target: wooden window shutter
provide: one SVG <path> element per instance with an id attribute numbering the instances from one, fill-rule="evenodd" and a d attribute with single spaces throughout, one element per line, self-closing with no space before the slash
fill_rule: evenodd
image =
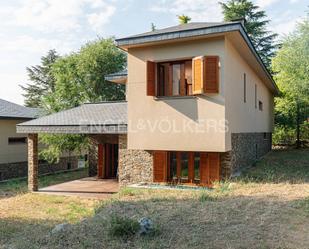
<path id="1" fill-rule="evenodd" d="M 165 151 L 154 151 L 153 154 L 153 181 L 156 182 L 166 182 L 167 180 L 167 152 Z"/>
<path id="2" fill-rule="evenodd" d="M 149 61 L 147 61 L 146 77 L 146 81 L 147 87 L 146 85 L 147 92 L 147 96 L 155 96 L 155 64 L 156 66 L 155 62 Z"/>
<path id="3" fill-rule="evenodd" d="M 208 153 L 208 157 L 209 173 L 209 183 L 212 184 L 212 182 L 219 181 L 220 179 L 220 154 L 218 153 Z"/>
<path id="4" fill-rule="evenodd" d="M 192 93 L 195 94 L 202 94 L 203 92 L 203 79 L 204 75 L 203 70 L 204 57 L 202 56 L 197 57 L 193 58 L 192 63 Z"/>
<path id="5" fill-rule="evenodd" d="M 200 185 L 207 186 L 209 183 L 209 169 L 208 160 L 208 156 L 206 152 L 201 152 L 200 155 Z"/>
<path id="6" fill-rule="evenodd" d="M 204 93 L 218 93 L 219 91 L 219 57 L 217 56 L 205 56 L 204 65 L 204 84 L 203 89 L 204 87 Z"/>

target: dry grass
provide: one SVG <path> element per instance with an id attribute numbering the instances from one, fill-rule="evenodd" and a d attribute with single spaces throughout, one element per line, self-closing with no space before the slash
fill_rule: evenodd
<path id="1" fill-rule="evenodd" d="M 25 248 L 24 245 L 27 244 L 29 248 L 33 248 L 33 244 L 42 236 L 50 231 L 56 224 L 68 222 L 72 224 L 77 222 L 86 217 L 93 216 L 97 202 L 93 200 L 88 200 L 71 197 L 51 196 L 26 193 L 26 180 L 17 181 L 13 180 L 9 182 L 0 184 L 0 248 Z M 45 176 L 40 179 L 40 186 L 45 186 L 79 178 L 85 176 L 86 171 L 79 171 L 69 173 Z"/>
<path id="2" fill-rule="evenodd" d="M 32 235 L 26 234 L 23 239 L 15 233 L 7 243 L 14 248 L 145 248 L 250 248 L 309 248 L 309 183 L 304 174 L 296 173 L 289 168 L 294 167 L 296 171 L 308 172 L 309 164 L 309 150 L 300 153 L 296 151 L 280 152 L 272 152 L 251 171 L 246 172 L 245 176 L 229 183 L 218 184 L 213 191 L 201 191 L 129 189 L 124 189 L 113 198 L 103 203 L 94 216 L 69 227 L 64 233 L 51 234 L 49 229 L 44 227 L 46 222 L 53 216 L 43 215 L 42 221 L 34 216 L 24 216 L 38 223 L 37 231 L 42 226 L 42 231 Z M 155 225 L 155 232 L 149 236 L 143 236 L 135 235 L 128 238 L 115 238 L 110 235 L 109 230 L 113 215 L 136 219 L 146 216 L 153 220 Z M 275 169 L 272 182 L 264 170 L 273 165 Z M 283 173 L 286 166 L 294 181 L 289 181 L 288 173 Z M 27 227 L 22 221 L 21 226 Z M 47 207 L 51 204 L 41 204 Z M 23 241 L 23 246 L 17 243 Z M 40 211 L 45 209 L 39 206 Z M 259 178 L 253 177 L 260 174 Z M 282 175 L 286 176 L 284 181 Z"/>

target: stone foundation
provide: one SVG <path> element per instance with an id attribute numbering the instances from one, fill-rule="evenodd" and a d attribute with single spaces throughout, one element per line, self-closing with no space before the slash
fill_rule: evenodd
<path id="1" fill-rule="evenodd" d="M 118 173 L 119 181 L 120 185 L 125 185 L 133 183 L 140 183 L 145 182 L 149 183 L 153 181 L 153 158 L 152 153 L 147 151 L 141 150 L 131 150 L 127 149 L 127 135 L 119 135 L 119 160 Z"/>
<path id="2" fill-rule="evenodd" d="M 272 142 L 272 133 L 232 133 L 232 149 L 230 152 L 226 152 L 231 155 L 223 157 L 224 158 L 230 157 L 230 172 L 228 175 L 228 169 L 224 170 L 226 176 L 231 175 L 240 170 L 247 167 L 251 166 L 257 160 L 263 156 L 271 150 Z"/>
<path id="3" fill-rule="evenodd" d="M 49 164 L 45 162 L 39 162 L 38 170 L 40 175 L 43 174 L 54 173 L 58 171 L 61 171 L 71 169 L 77 169 L 78 165 L 78 157 L 76 156 L 71 156 L 73 157 L 68 157 L 60 158 L 60 159 L 59 163 L 55 164 Z M 27 177 L 28 173 L 28 162 L 24 161 L 26 162 L 9 163 L 5 164 L 0 164 L 0 181 L 15 178 L 23 177 Z"/>
<path id="4" fill-rule="evenodd" d="M 232 155 L 231 151 L 228 152 L 220 153 L 220 176 L 221 180 L 223 180 L 227 179 L 231 176 L 232 172 L 232 164 L 231 159 Z"/>

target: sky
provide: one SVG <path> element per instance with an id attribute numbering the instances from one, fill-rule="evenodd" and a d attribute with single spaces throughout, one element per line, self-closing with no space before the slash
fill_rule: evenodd
<path id="1" fill-rule="evenodd" d="M 150 31 L 152 22 L 158 29 L 179 24 L 176 15 L 185 14 L 191 17 L 193 21 L 221 21 L 223 17 L 217 0 L 95 0 L 0 0 L 0 98 L 20 104 L 24 104 L 23 92 L 19 85 L 26 85 L 27 79 L 26 67 L 39 64 L 41 56 L 46 54 L 49 49 L 55 49 L 62 55 L 78 50 L 81 45 L 98 37 L 114 37 L 118 38 L 126 36 Z M 309 4 L 308 0 L 253 0 L 257 5 L 266 12 L 271 22 L 268 28 L 277 33 L 282 37 L 292 31 L 298 21 L 305 17 Z"/>

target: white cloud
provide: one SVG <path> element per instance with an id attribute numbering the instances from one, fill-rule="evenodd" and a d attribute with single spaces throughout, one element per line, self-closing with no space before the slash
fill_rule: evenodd
<path id="1" fill-rule="evenodd" d="M 16 2 L 8 1 L 4 4 L 1 0 L 0 15 L 0 97 L 18 103 L 22 103 L 23 99 L 19 85 L 23 82 L 28 82 L 25 67 L 38 64 L 41 56 L 45 54 L 50 49 L 54 48 L 61 54 L 67 53 L 77 48 L 86 41 L 94 37 L 93 31 L 102 33 L 105 25 L 109 22 L 110 18 L 115 14 L 116 8 L 114 7 L 117 3 L 113 0 L 16 0 Z"/>
<path id="2" fill-rule="evenodd" d="M 257 0 L 256 3 L 259 7 L 264 8 L 269 6 L 279 1 L 280 0 Z"/>
<path id="3" fill-rule="evenodd" d="M 173 1 L 169 0 L 161 0 L 156 3 L 152 3 L 150 10 L 157 12 L 162 12 L 169 13 L 176 16 L 177 15 L 185 14 L 192 18 L 192 21 L 221 21 L 223 17 L 221 8 L 217 0 L 177 0 Z"/>
<path id="4" fill-rule="evenodd" d="M 303 19 L 298 17 L 288 20 L 283 20 L 278 22 L 271 27 L 273 27 L 272 30 L 277 33 L 281 35 L 286 35 L 293 31 L 295 28 L 298 22 L 299 22 Z"/>
<path id="5" fill-rule="evenodd" d="M 94 26 L 93 30 L 97 30 L 97 26 L 96 22 L 99 22 L 100 27 L 108 22 L 110 18 L 115 12 L 115 3 L 104 0 L 29 0 L 25 1 L 20 1 L 18 5 L 12 9 L 11 7 L 1 11 L 0 21 L 6 25 L 29 28 L 38 31 L 48 33 L 56 32 L 59 33 L 64 33 L 70 31 L 79 31 L 86 25 L 90 24 Z"/>
<path id="6" fill-rule="evenodd" d="M 19 104 L 23 105 L 24 103 L 24 99 L 22 95 L 22 89 L 17 85 L 25 83 L 26 81 L 26 77 L 25 73 L 21 72 L 16 72 L 13 74 L 8 74 L 2 73 L 0 79 L 0 87 L 1 91 L 0 94 L 0 98 Z"/>
<path id="7" fill-rule="evenodd" d="M 88 22 L 95 31 L 97 31 L 101 29 L 102 27 L 103 26 L 109 22 L 111 15 L 112 17 L 116 10 L 116 9 L 114 6 L 105 4 L 100 6 L 102 9 L 100 13 L 94 13 L 87 15 L 87 18 Z"/>

